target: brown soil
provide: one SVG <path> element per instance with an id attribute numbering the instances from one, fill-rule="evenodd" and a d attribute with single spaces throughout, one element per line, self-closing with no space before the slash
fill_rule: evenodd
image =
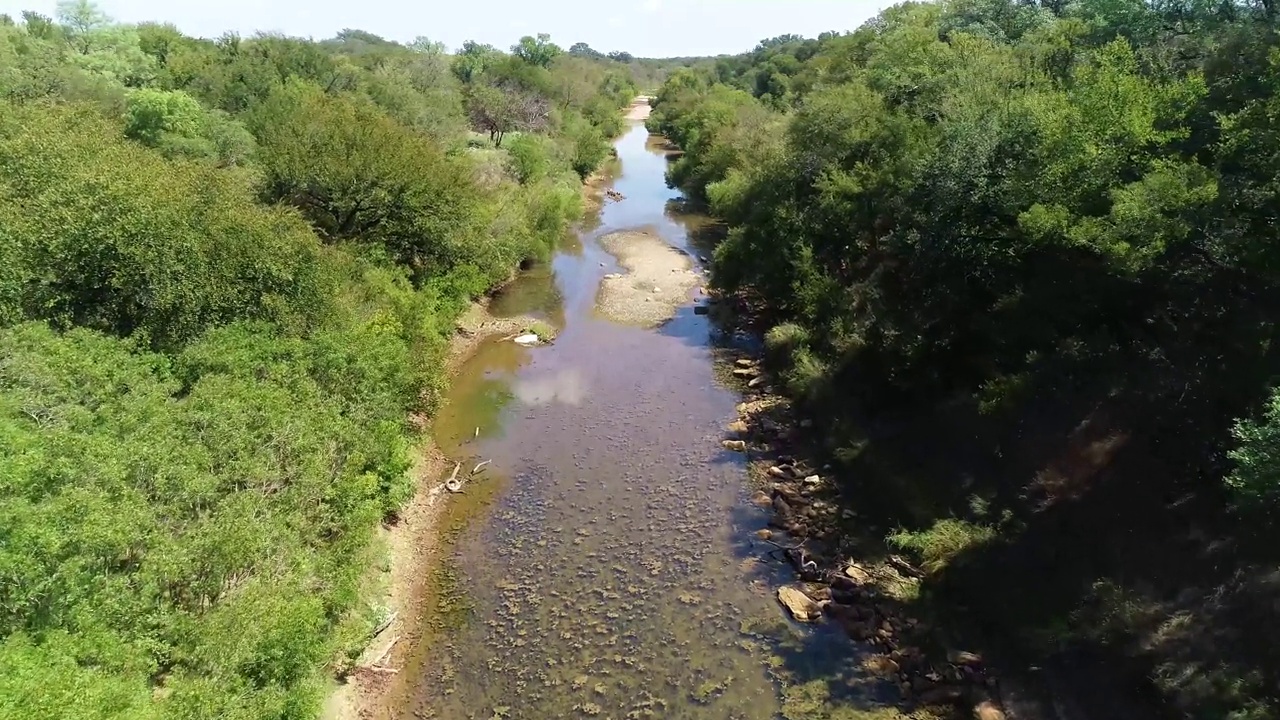
<path id="1" fill-rule="evenodd" d="M 608 318 L 619 322 L 649 327 L 659 325 L 672 317 L 677 308 L 689 302 L 692 290 L 700 284 L 701 278 L 692 268 L 691 259 L 652 233 L 644 231 L 625 231 L 606 235 L 600 239 L 601 245 L 618 259 L 628 273 L 620 276 L 607 276 L 602 280 L 597 301 L 597 309 Z"/>
<path id="2" fill-rule="evenodd" d="M 323 720 L 380 720 L 394 716 L 402 687 L 409 680 L 398 673 L 370 668 L 395 669 L 403 667 L 407 658 L 423 639 L 423 599 L 429 589 L 424 587 L 438 547 L 437 524 L 448 502 L 432 499 L 430 490 L 449 474 L 451 464 L 427 433 L 428 418 L 415 417 L 414 421 L 422 428 L 422 438 L 412 470 L 417 492 L 399 515 L 397 523 L 380 527 L 377 532 L 387 549 L 388 570 L 384 579 L 387 589 L 381 604 L 398 612 L 395 621 L 372 642 L 357 661 L 356 666 L 329 696 L 322 714 Z M 500 318 L 490 314 L 487 299 L 472 305 L 456 323 L 457 331 L 449 347 L 446 376 L 452 376 L 486 339 L 518 333 L 531 325 L 530 317 Z"/>

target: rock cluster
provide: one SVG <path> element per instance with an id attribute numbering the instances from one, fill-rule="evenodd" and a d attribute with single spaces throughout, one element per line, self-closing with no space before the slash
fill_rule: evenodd
<path id="1" fill-rule="evenodd" d="M 778 602 L 799 622 L 833 621 L 855 640 L 869 643 L 878 651 L 866 662 L 868 672 L 895 683 L 908 703 L 932 706 L 952 706 L 982 720 L 999 720 L 1005 716 L 992 692 L 997 684 L 978 654 L 957 650 L 929 655 L 920 646 L 930 637 L 925 624 L 907 615 L 891 589 L 916 583 L 923 574 L 904 558 L 894 556 L 875 563 L 840 561 L 823 553 L 822 548 L 834 546 L 843 524 L 857 517 L 850 509 L 840 510 L 839 491 L 819 467 L 787 453 L 798 445 L 796 433 L 808 425 L 795 422 L 785 400 L 770 393 L 768 376 L 756 359 L 739 358 L 732 365 L 731 376 L 747 385 L 747 399 L 737 407 L 740 418 L 728 427 L 725 449 L 747 454 L 763 485 L 752 497 L 753 504 L 772 511 L 768 529 L 757 531 L 756 538 L 777 548 L 796 572 L 800 581 L 777 589 Z"/>

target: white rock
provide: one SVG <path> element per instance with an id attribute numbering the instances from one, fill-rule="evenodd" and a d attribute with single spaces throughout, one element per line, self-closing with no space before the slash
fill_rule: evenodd
<path id="1" fill-rule="evenodd" d="M 526 346 L 536 345 L 540 343 L 540 339 L 538 335 L 531 333 L 514 338 L 514 342 L 521 345 Z"/>

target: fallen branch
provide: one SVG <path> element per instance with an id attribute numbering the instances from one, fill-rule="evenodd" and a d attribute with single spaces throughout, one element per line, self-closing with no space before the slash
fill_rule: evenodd
<path id="1" fill-rule="evenodd" d="M 460 462 L 455 465 L 453 472 L 448 480 L 444 484 L 446 489 L 453 493 L 461 492 L 462 488 L 462 483 L 457 480 L 457 476 L 461 466 Z"/>
<path id="2" fill-rule="evenodd" d="M 399 670 L 394 668 L 376 667 L 371 666 L 363 668 L 371 672 L 387 674 L 398 674 Z"/>
<path id="3" fill-rule="evenodd" d="M 379 666 L 382 662 L 391 652 L 394 647 L 402 637 L 396 635 L 384 650 L 370 665 L 370 667 Z"/>
<path id="4" fill-rule="evenodd" d="M 493 461 L 487 460 L 476 465 L 471 472 L 471 475 L 475 475 L 478 471 L 486 465 L 490 464 Z"/>

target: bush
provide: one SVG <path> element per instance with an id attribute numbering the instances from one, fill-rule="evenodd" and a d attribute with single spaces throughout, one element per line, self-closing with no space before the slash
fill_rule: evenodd
<path id="1" fill-rule="evenodd" d="M 989 526 L 976 524 L 957 519 L 948 518 L 940 520 L 926 530 L 915 532 L 900 530 L 891 534 L 887 539 L 890 545 L 916 554 L 921 558 L 923 568 L 930 573 L 938 572 L 964 551 L 988 543 L 996 537 L 996 530 Z"/>
<path id="2" fill-rule="evenodd" d="M 92 111 L 66 108 L 0 106 L 0 249 L 18 261 L 8 272 L 24 278 L 18 301 L 28 317 L 47 319 L 61 327 L 85 326 L 120 335 L 138 334 L 158 348 L 175 348 L 215 326 L 248 319 L 266 320 L 299 330 L 314 326 L 329 312 L 334 287 L 316 239 L 290 211 L 260 207 L 238 178 L 199 163 L 171 162 L 122 138 L 120 128 Z"/>

